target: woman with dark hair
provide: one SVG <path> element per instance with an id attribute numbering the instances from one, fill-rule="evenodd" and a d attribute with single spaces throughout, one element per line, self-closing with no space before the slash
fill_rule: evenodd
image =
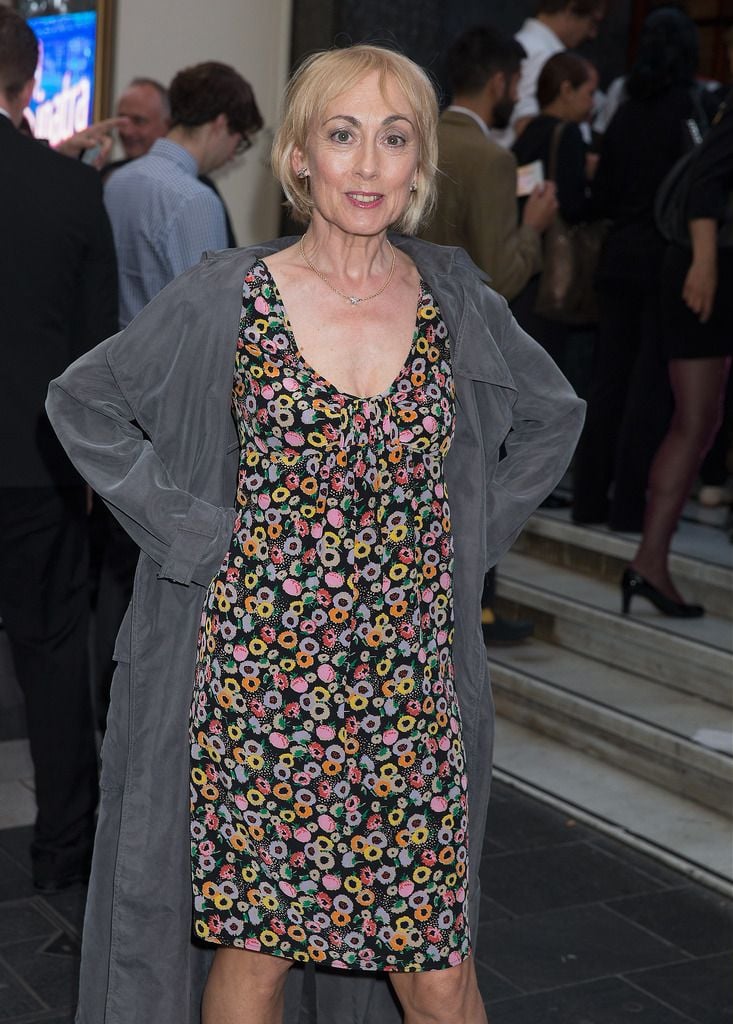
<path id="1" fill-rule="evenodd" d="M 541 113 L 530 121 L 512 147 L 519 166 L 542 162 L 545 180 L 552 179 L 556 185 L 560 216 L 568 223 L 576 223 L 588 217 L 590 210 L 590 184 L 595 158 L 589 152 L 579 126 L 590 117 L 593 104 L 593 95 L 598 83 L 598 74 L 591 63 L 573 53 L 561 52 L 549 58 L 543 67 L 537 83 L 537 98 Z M 561 369 L 566 370 L 566 349 L 569 327 L 565 324 L 544 317 L 535 312 L 540 276 L 535 276 L 512 303 L 512 310 L 523 328 L 542 344 Z"/>
<path id="2" fill-rule="evenodd" d="M 622 581 L 623 611 L 628 611 L 632 595 L 644 596 L 664 614 L 677 617 L 697 617 L 705 612 L 701 605 L 685 603 L 670 578 L 668 564 L 669 548 L 679 517 L 705 452 L 709 449 L 722 420 L 724 397 L 733 349 L 733 232 L 730 217 L 733 201 L 733 89 L 714 118 L 710 130 L 695 157 L 689 179 L 686 214 L 688 219 L 689 245 L 668 245 L 663 265 L 661 296 L 663 338 L 675 408 L 670 426 L 654 458 L 650 471 L 648 499 L 641 544 Z M 733 72 L 733 34 L 728 35 L 729 55 Z"/>
<path id="3" fill-rule="evenodd" d="M 642 31 L 637 58 L 626 83 L 627 98 L 615 114 L 603 139 L 593 190 L 596 213 L 613 221 L 601 255 L 596 281 L 599 296 L 600 326 L 586 423 L 576 457 L 573 519 L 582 523 L 607 523 L 615 530 L 638 532 L 642 526 L 650 462 L 665 432 L 672 408 L 665 359 L 659 340 L 659 284 L 665 244 L 654 223 L 654 196 L 666 173 L 691 144 L 690 121 L 696 121 L 704 129 L 701 90 L 696 86 L 697 38 L 695 25 L 681 10 L 662 7 L 647 18 Z"/>
<path id="4" fill-rule="evenodd" d="M 546 178 L 551 177 L 553 139 L 559 131 L 555 161 L 555 177 L 560 215 L 569 223 L 580 221 L 589 214 L 589 180 L 592 176 L 593 163 L 587 159 L 589 154 L 579 126 L 589 118 L 593 108 L 593 96 L 598 83 L 598 74 L 590 62 L 572 53 L 562 52 L 550 58 L 545 64 L 538 79 L 537 94 L 540 114 L 530 122 L 512 148 L 520 166 L 541 160 Z"/>

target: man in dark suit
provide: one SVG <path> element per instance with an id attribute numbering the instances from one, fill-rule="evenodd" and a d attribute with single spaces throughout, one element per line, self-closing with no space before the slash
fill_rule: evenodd
<path id="1" fill-rule="evenodd" d="M 97 796 L 97 771 L 87 658 L 88 607 L 86 490 L 54 437 L 43 408 L 47 385 L 75 358 L 117 329 L 117 279 L 114 247 L 97 172 L 53 151 L 17 130 L 32 91 L 38 48 L 33 31 L 17 13 L 0 5 L 0 350 L 0 613 L 10 641 L 16 673 L 24 694 L 38 810 L 31 850 L 35 885 L 46 892 L 83 880 L 88 871 Z"/>

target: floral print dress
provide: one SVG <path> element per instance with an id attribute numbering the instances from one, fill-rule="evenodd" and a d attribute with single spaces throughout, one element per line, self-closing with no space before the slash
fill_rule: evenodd
<path id="1" fill-rule="evenodd" d="M 190 724 L 192 861 L 194 934 L 201 940 L 344 969 L 417 971 L 458 965 L 470 952 L 467 916 L 467 792 L 461 729 L 453 676 L 452 536 L 442 463 L 452 440 L 455 399 L 447 330 L 426 283 L 422 282 L 411 350 L 397 378 L 384 393 L 365 399 L 340 392 L 302 359 L 276 286 L 264 262 L 258 261 L 245 276 L 232 401 L 241 445 L 236 518 L 231 548 L 207 592 L 202 614 Z"/>

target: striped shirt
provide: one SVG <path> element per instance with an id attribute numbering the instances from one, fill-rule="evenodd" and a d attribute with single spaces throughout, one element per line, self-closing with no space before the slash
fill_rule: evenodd
<path id="1" fill-rule="evenodd" d="M 199 261 L 203 251 L 227 248 L 225 215 L 222 203 L 212 190 L 199 182 L 197 161 L 185 148 L 167 139 L 158 139 L 146 155 L 130 162 L 112 174 L 105 185 L 105 203 L 113 229 L 119 268 L 120 302 L 120 328 L 125 327 L 150 300 L 178 275 Z"/>

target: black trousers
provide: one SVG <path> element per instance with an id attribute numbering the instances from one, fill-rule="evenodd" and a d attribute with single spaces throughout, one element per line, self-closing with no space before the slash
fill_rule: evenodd
<path id="1" fill-rule="evenodd" d="M 608 522 L 613 529 L 637 532 L 642 528 L 649 469 L 654 456 L 667 430 L 673 407 L 666 355 L 659 333 L 658 299 L 656 290 L 625 281 L 623 286 L 599 288 L 600 322 L 585 423 L 575 456 L 573 516 L 581 522 Z M 613 497 L 608 496 L 613 483 Z"/>
<path id="2" fill-rule="evenodd" d="M 79 868 L 90 854 L 98 792 L 97 761 L 92 715 L 88 655 L 89 598 L 88 593 L 88 538 L 84 487 L 40 488 L 0 488 L 0 613 L 9 638 L 16 674 L 25 698 L 28 733 L 34 769 L 38 811 L 31 851 L 34 863 L 61 875 Z"/>

